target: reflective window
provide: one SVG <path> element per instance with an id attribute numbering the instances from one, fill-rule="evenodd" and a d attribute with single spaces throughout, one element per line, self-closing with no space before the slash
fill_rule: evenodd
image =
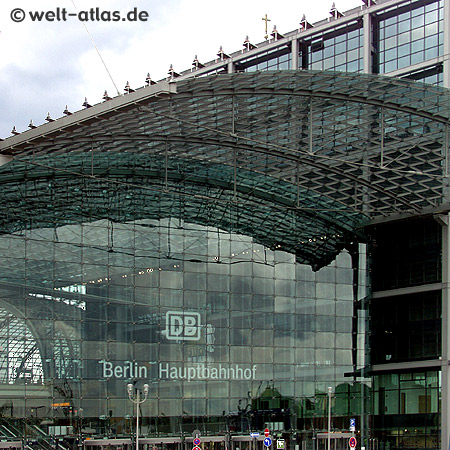
<path id="1" fill-rule="evenodd" d="M 372 426 L 374 430 L 384 429 L 383 433 L 378 433 L 379 445 L 384 448 L 435 448 L 439 447 L 439 438 L 440 386 L 440 373 L 435 371 L 425 372 L 378 375 L 374 375 L 373 409 L 374 413 Z"/>
<path id="2" fill-rule="evenodd" d="M 425 3 L 412 2 L 406 5 L 402 4 L 392 8 L 385 12 L 380 13 L 376 21 L 376 37 L 374 45 L 378 50 L 377 54 L 378 62 L 374 68 L 374 73 L 387 73 L 429 60 L 442 55 L 443 49 L 443 0 L 435 0 Z"/>
<path id="3" fill-rule="evenodd" d="M 240 60 L 236 64 L 236 72 L 270 71 L 271 70 L 286 70 L 291 69 L 291 53 L 289 47 L 285 47 L 274 51 L 260 53 L 255 57 Z"/>
<path id="4" fill-rule="evenodd" d="M 430 68 L 423 69 L 419 71 L 413 72 L 404 75 L 400 78 L 403 78 L 434 85 L 441 86 L 443 85 L 443 68 L 441 64 L 438 65 Z"/>
<path id="5" fill-rule="evenodd" d="M 319 34 L 309 39 L 300 42 L 299 64 L 300 68 L 316 70 L 329 70 L 349 72 L 363 72 L 363 34 L 362 23 L 358 21 L 348 23 L 344 26 L 338 27 L 321 35 Z"/>
<path id="6" fill-rule="evenodd" d="M 332 263 L 315 272 L 309 266 L 296 263 L 294 255 L 265 248 L 250 237 L 171 219 L 144 219 L 117 224 L 106 220 L 25 231 L 0 237 L 2 304 L 0 323 L 2 353 L 0 379 L 14 407 L 7 410 L 12 419 L 28 417 L 50 434 L 66 426 L 89 428 L 92 435 L 111 437 L 130 434 L 129 418 L 133 417 L 134 405 L 128 398 L 126 386 L 131 383 L 142 392 L 144 382 L 150 385 L 150 397 L 142 407 L 143 435 L 187 433 L 193 427 L 205 427 L 212 433 L 233 431 L 245 434 L 265 423 L 273 423 L 282 430 L 294 429 L 307 430 L 313 420 L 317 428 L 327 413 L 327 390 L 330 385 L 337 394 L 333 409 L 337 426 L 344 426 L 349 414 L 361 414 L 361 397 L 367 398 L 368 383 L 354 382 L 349 373 L 365 364 L 363 360 L 355 362 L 353 330 L 362 338 L 365 329 L 355 329 L 352 256 L 343 250 Z M 362 351 L 365 345 L 362 340 L 358 345 Z"/>

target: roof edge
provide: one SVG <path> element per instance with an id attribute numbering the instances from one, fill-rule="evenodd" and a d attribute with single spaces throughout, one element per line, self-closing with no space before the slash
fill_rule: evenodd
<path id="1" fill-rule="evenodd" d="M 125 109 L 134 105 L 177 93 L 176 83 L 172 82 L 162 81 L 154 85 L 146 86 L 124 95 L 119 96 L 105 101 L 63 117 L 61 117 L 50 122 L 8 138 L 0 142 L 0 154 L 7 155 L 13 152 L 14 148 L 27 144 L 35 140 L 44 138 L 54 133 L 84 122 L 101 117 L 106 117 L 112 113 Z"/>

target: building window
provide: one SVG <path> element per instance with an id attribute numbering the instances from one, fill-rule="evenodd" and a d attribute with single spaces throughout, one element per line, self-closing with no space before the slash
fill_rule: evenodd
<path id="1" fill-rule="evenodd" d="M 440 356 L 441 332 L 441 297 L 440 292 L 434 292 L 373 299 L 370 307 L 371 315 L 371 335 L 372 363 L 377 364 L 436 358 Z"/>
<path id="2" fill-rule="evenodd" d="M 236 63 L 236 72 L 242 72 L 267 71 L 276 70 L 287 70 L 291 69 L 291 54 L 289 46 L 284 48 L 269 52 L 265 52 L 256 56 L 242 60 Z"/>
<path id="3" fill-rule="evenodd" d="M 426 68 L 419 71 L 410 72 L 406 74 L 401 76 L 401 78 L 407 79 L 415 81 L 434 85 L 441 86 L 443 85 L 443 68 L 441 64 L 431 67 Z"/>
<path id="4" fill-rule="evenodd" d="M 395 224 L 380 226 L 372 229 L 372 247 L 371 252 L 373 264 L 372 277 L 373 291 L 378 291 L 441 282 L 441 231 L 438 224 L 434 219 L 429 220 L 417 221 L 406 224 L 402 222 Z"/>
<path id="5" fill-rule="evenodd" d="M 439 0 L 418 5 L 418 1 L 404 6 L 394 7 L 380 14 L 376 19 L 375 46 L 378 50 L 378 61 L 374 68 L 374 73 L 387 73 L 436 58 L 443 54 L 443 1 Z"/>
<path id="6" fill-rule="evenodd" d="M 394 373 L 375 375 L 373 387 L 373 409 L 374 415 L 372 425 L 372 429 L 378 440 L 380 448 L 438 448 L 439 436 L 438 415 L 440 411 L 440 395 L 441 381 L 440 372 L 436 371 L 408 373 Z"/>
<path id="7" fill-rule="evenodd" d="M 349 72 L 363 72 L 363 31 L 361 21 L 354 21 L 321 35 L 315 36 L 309 40 L 300 43 L 299 66 L 304 69 L 319 70 L 329 70 Z"/>

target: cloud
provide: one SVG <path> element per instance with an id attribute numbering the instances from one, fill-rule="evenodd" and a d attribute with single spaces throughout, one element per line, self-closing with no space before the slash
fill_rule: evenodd
<path id="1" fill-rule="evenodd" d="M 332 1 L 320 0 L 304 5 L 292 0 L 274 0 L 213 2 L 204 0 L 136 0 L 132 1 L 112 0 L 98 3 L 104 9 L 126 12 L 136 7 L 138 11 L 147 11 L 149 16 L 147 22 L 111 22 L 91 21 L 83 23 L 73 18 L 64 22 L 33 22 L 28 18 L 21 23 L 13 23 L 9 15 L 13 8 L 47 11 L 65 7 L 68 12 L 76 12 L 72 0 L 4 1 L 0 5 L 0 87 L 2 94 L 0 105 L 0 137 L 8 137 L 14 124 L 20 132 L 26 129 L 31 117 L 36 124 L 42 123 L 48 110 L 55 117 L 59 117 L 67 103 L 72 111 L 80 109 L 86 95 L 91 103 L 99 103 L 105 88 L 111 96 L 116 94 L 114 86 L 97 52 L 97 47 L 119 91 L 122 92 L 127 80 L 133 88 L 143 86 L 148 71 L 155 80 L 164 78 L 171 63 L 178 72 L 190 68 L 195 55 L 203 62 L 214 59 L 221 44 L 228 53 L 240 50 L 247 34 L 254 44 L 264 40 L 264 23 L 261 18 L 267 13 L 270 20 L 269 33 L 275 24 L 281 33 L 296 29 L 303 13 L 313 22 L 327 17 Z M 88 11 L 96 5 L 90 0 L 73 0 L 78 11 Z M 336 3 L 343 10 L 362 5 L 359 0 L 341 0 Z"/>

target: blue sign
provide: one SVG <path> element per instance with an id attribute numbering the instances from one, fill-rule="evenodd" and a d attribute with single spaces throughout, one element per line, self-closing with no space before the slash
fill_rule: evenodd
<path id="1" fill-rule="evenodd" d="M 199 438 L 195 438 L 193 441 L 193 442 L 195 446 L 199 446 L 201 442 Z"/>
<path id="2" fill-rule="evenodd" d="M 356 427 L 356 419 L 354 418 L 350 418 L 350 431 L 355 431 Z"/>
<path id="3" fill-rule="evenodd" d="M 264 446 L 269 447 L 272 445 L 272 439 L 270 437 L 266 437 L 263 442 Z"/>
<path id="4" fill-rule="evenodd" d="M 251 435 L 250 436 L 255 438 L 260 436 L 260 433 L 258 432 L 253 432 L 249 434 Z"/>

